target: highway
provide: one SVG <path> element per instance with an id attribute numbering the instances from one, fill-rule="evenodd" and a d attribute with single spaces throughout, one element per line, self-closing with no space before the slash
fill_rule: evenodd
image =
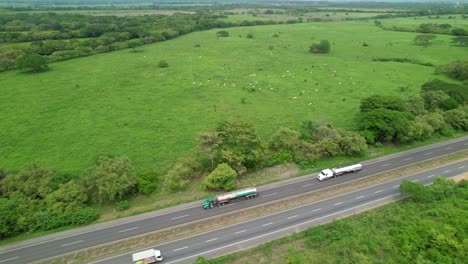
<path id="1" fill-rule="evenodd" d="M 283 211 L 275 214 L 208 232 L 203 234 L 161 245 L 155 245 L 156 248 L 161 250 L 165 259 L 164 263 L 192 263 L 197 256 L 204 256 L 209 258 L 222 255 L 255 246 L 266 242 L 336 218 L 373 205 L 386 200 L 394 200 L 400 198 L 399 185 L 402 179 L 396 179 L 374 186 L 327 199 L 308 205 Z M 448 178 L 468 172 L 468 160 L 409 176 L 404 179 L 423 184 L 430 184 L 437 176 Z M 131 263 L 131 253 L 106 259 L 92 263 L 108 264 Z"/>
<path id="2" fill-rule="evenodd" d="M 364 162 L 362 171 L 354 174 L 348 174 L 344 177 L 322 182 L 317 181 L 314 175 L 308 175 L 281 183 L 273 184 L 258 188 L 259 198 L 236 203 L 229 206 L 207 210 L 201 209 L 201 202 L 193 203 L 162 210 L 152 213 L 104 223 L 64 232 L 15 244 L 0 247 L 0 263 L 14 260 L 21 263 L 25 263 L 42 260 L 89 247 L 146 233 L 183 224 L 233 211 L 239 210 L 299 194 L 312 191 L 379 173 L 385 171 L 410 165 L 419 162 L 468 149 L 468 136 L 391 155 Z"/>

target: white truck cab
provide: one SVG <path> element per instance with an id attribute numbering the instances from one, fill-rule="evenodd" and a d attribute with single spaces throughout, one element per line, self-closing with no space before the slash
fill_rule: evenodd
<path id="1" fill-rule="evenodd" d="M 160 250 L 152 249 L 151 249 L 143 251 L 132 254 L 132 259 L 134 264 L 148 264 L 152 263 L 161 262 L 163 259 L 163 257 Z"/>
<path id="2" fill-rule="evenodd" d="M 326 170 L 322 170 L 317 176 L 317 179 L 321 181 L 325 179 L 327 179 L 333 177 L 334 175 L 333 171 L 329 169 L 324 169 Z"/>

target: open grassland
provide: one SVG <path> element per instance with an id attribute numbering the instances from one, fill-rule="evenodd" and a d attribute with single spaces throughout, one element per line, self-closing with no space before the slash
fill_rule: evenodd
<path id="1" fill-rule="evenodd" d="M 418 93 L 421 84 L 436 77 L 433 68 L 414 64 L 390 62 L 373 62 L 371 58 L 405 58 L 435 64 L 444 64 L 466 56 L 466 49 L 450 46 L 451 36 L 440 35 L 428 48 L 412 45 L 414 33 L 384 31 L 374 26 L 372 22 L 341 22 L 230 28 L 226 29 L 231 35 L 227 38 L 216 38 L 216 30 L 192 33 L 170 41 L 140 47 L 137 51 L 125 50 L 51 64 L 51 70 L 40 74 L 31 74 L 14 71 L 0 73 L 0 104 L 2 108 L 0 115 L 0 169 L 17 170 L 27 163 L 33 162 L 62 171 L 80 172 L 92 165 L 96 157 L 103 154 L 126 155 L 133 161 L 137 170 L 155 169 L 162 174 L 175 161 L 195 145 L 199 132 L 205 131 L 226 119 L 237 118 L 250 121 L 265 138 L 281 126 L 297 128 L 302 121 L 313 120 L 349 129 L 357 127 L 354 120 L 361 99 L 373 94 L 382 94 L 406 96 Z M 324 55 L 310 54 L 308 49 L 312 42 L 327 38 L 332 44 L 331 53 Z M 159 60 L 167 60 L 169 68 L 158 68 Z M 246 34 L 253 34 L 253 39 L 246 38 Z M 362 47 L 364 41 L 370 46 Z"/>
<path id="2" fill-rule="evenodd" d="M 268 14 L 260 13 L 255 15 L 246 13 L 234 14 L 222 19 L 223 20 L 229 22 L 237 22 L 257 20 L 266 20 L 281 21 L 296 20 L 300 18 L 306 20 L 306 21 L 311 20 L 318 19 L 330 21 L 339 21 L 348 19 L 359 18 L 372 18 L 383 13 L 367 12 L 361 12 L 357 13 L 351 12 L 345 12 L 323 11 L 319 11 L 317 12 L 295 13 L 273 14 Z"/>
<path id="3" fill-rule="evenodd" d="M 415 30 L 421 24 L 425 24 L 429 23 L 436 24 L 451 24 L 451 29 L 458 28 L 462 28 L 468 31 L 468 19 L 463 19 L 461 15 L 455 15 L 444 15 L 427 17 L 414 17 L 404 18 L 384 19 L 380 20 L 383 26 L 389 28 L 387 27 L 391 27 L 404 28 L 410 30 Z"/>

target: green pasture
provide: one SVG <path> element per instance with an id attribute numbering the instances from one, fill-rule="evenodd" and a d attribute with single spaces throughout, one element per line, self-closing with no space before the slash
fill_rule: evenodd
<path id="1" fill-rule="evenodd" d="M 307 20 L 320 19 L 330 21 L 339 21 L 344 20 L 348 18 L 371 18 L 381 14 L 382 13 L 368 12 L 358 13 L 348 12 L 320 11 L 318 12 L 309 12 L 298 14 L 294 13 L 276 14 L 264 14 L 260 13 L 255 15 L 246 13 L 244 14 L 238 13 L 240 14 L 230 15 L 226 18 L 222 18 L 221 20 L 229 22 L 237 22 L 258 20 L 267 21 L 271 20 L 275 21 L 279 21 L 296 20 L 300 18 Z"/>
<path id="2" fill-rule="evenodd" d="M 37 74 L 9 71 L 0 74 L 0 104 L 2 108 L 0 115 L 0 168 L 6 170 L 18 170 L 25 164 L 34 163 L 68 172 L 81 172 L 90 167 L 99 155 L 127 155 L 139 171 L 155 169 L 162 174 L 180 157 L 197 144 L 198 134 L 209 129 L 226 119 L 244 119 L 254 124 L 261 136 L 267 138 L 281 126 L 297 128 L 302 121 L 313 120 L 349 129 L 356 128 L 355 116 L 361 99 L 373 94 L 408 96 L 419 93 L 421 84 L 436 77 L 433 68 L 414 64 L 391 62 L 373 62 L 372 58 L 407 58 L 435 64 L 444 64 L 466 56 L 466 49 L 449 45 L 451 37 L 441 35 L 427 48 L 412 45 L 414 33 L 383 31 L 369 22 L 315 23 L 229 28 L 230 38 L 217 38 L 216 33 L 219 29 L 193 33 L 168 41 L 140 47 L 136 53 L 130 49 L 49 64 L 51 71 Z M 312 54 L 307 51 L 312 42 L 327 38 L 332 44 L 331 54 Z M 169 68 L 158 68 L 159 60 L 167 60 Z M 253 39 L 247 38 L 246 34 L 253 34 Z M 364 41 L 370 46 L 362 47 Z"/>
<path id="3" fill-rule="evenodd" d="M 429 17 L 425 16 L 421 17 L 398 18 L 386 19 L 381 19 L 382 25 L 385 27 L 391 27 L 393 26 L 401 28 L 406 28 L 412 30 L 416 29 L 420 24 L 430 23 L 435 24 L 449 24 L 452 26 L 451 29 L 458 28 L 463 28 L 468 31 L 468 19 L 464 19 L 459 15 L 455 15 L 453 14 L 449 15 L 445 14 L 447 15 L 433 16 Z"/>

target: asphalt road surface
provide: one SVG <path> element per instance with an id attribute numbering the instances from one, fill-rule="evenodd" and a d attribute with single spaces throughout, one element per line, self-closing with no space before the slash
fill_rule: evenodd
<path id="1" fill-rule="evenodd" d="M 199 235 L 169 243 L 154 246 L 161 250 L 165 259 L 164 264 L 177 263 L 191 263 L 199 256 L 204 256 L 209 258 L 226 254 L 261 244 L 266 242 L 336 218 L 374 205 L 386 200 L 394 200 L 400 198 L 399 187 L 400 183 L 403 179 L 389 181 L 378 185 L 337 196 L 308 205 L 284 211 L 268 216 L 222 228 Z M 404 179 L 423 184 L 430 184 L 437 176 L 448 178 L 468 172 L 468 160 L 457 163 L 409 176 Z M 131 263 L 131 253 L 105 259 L 92 263 L 108 264 Z"/>
<path id="2" fill-rule="evenodd" d="M 248 200 L 209 210 L 203 210 L 200 202 L 192 203 L 161 210 L 146 214 L 90 226 L 17 243 L 0 247 L 0 264 L 11 261 L 25 263 L 42 260 L 89 247 L 138 235 L 190 222 L 225 213 L 243 209 L 264 203 L 319 189 L 348 181 L 376 174 L 385 171 L 410 165 L 419 162 L 468 149 L 468 135 L 461 138 L 395 154 L 364 162 L 362 171 L 358 173 L 347 174 L 338 178 L 320 182 L 312 175 L 301 177 L 281 183 L 272 184 L 258 188 L 259 198 Z"/>

